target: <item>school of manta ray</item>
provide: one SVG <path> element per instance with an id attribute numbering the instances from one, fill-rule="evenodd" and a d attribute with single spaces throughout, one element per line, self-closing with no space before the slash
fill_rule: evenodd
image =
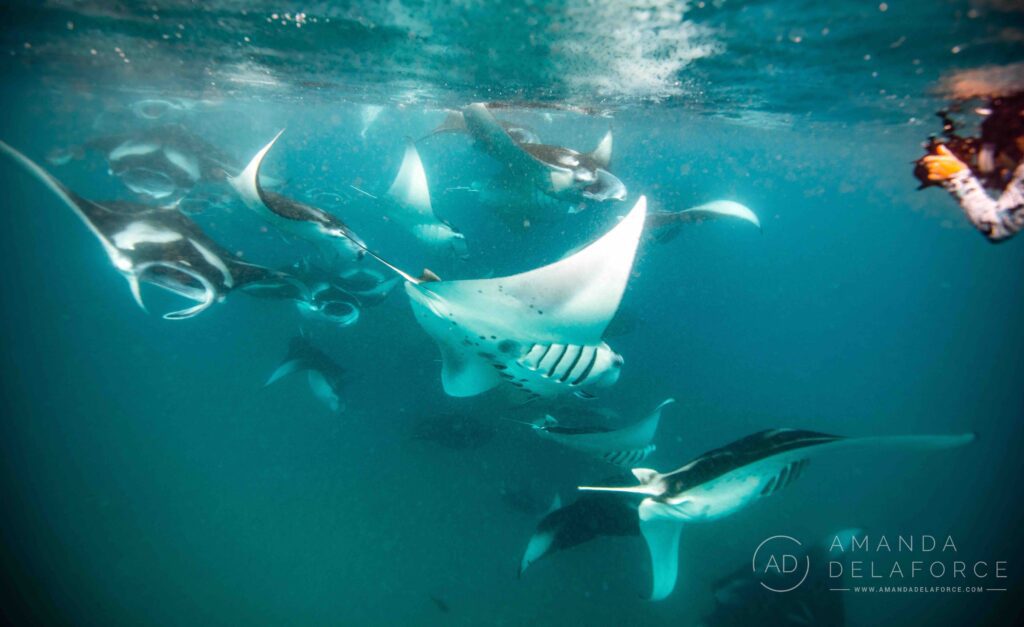
<path id="1" fill-rule="evenodd" d="M 341 215 L 279 192 L 280 181 L 260 173 L 285 130 L 269 138 L 247 163 L 236 163 L 181 125 L 165 125 L 95 140 L 79 148 L 103 155 L 111 173 L 136 195 L 137 201 L 88 200 L 64 185 L 46 169 L 3 141 L 0 151 L 55 195 L 93 234 L 141 308 L 148 309 L 141 285 L 157 286 L 190 303 L 185 308 L 162 314 L 166 320 L 182 321 L 204 313 L 236 292 L 286 302 L 307 316 L 342 327 L 354 326 L 363 313 L 401 285 L 417 322 L 440 350 L 440 382 L 449 397 L 471 397 L 503 387 L 510 403 L 526 404 L 574 395 L 585 400 L 616 384 L 628 362 L 606 339 L 608 327 L 620 306 L 642 237 L 670 238 L 691 222 L 733 219 L 761 229 L 757 215 L 743 204 L 723 199 L 675 211 L 649 211 L 647 197 L 631 193 L 612 171 L 613 136 L 610 130 L 589 153 L 546 143 L 535 131 L 505 119 L 503 105 L 475 103 L 447 113 L 433 133 L 464 136 L 481 158 L 496 161 L 501 171 L 479 191 L 479 199 L 528 216 L 544 212 L 575 213 L 595 204 L 608 206 L 619 221 L 588 244 L 552 263 L 508 276 L 448 280 L 425 268 L 400 268 L 387 253 L 354 233 Z M 731 516 L 778 492 L 806 474 L 812 458 L 868 446 L 932 452 L 967 445 L 974 434 L 847 437 L 784 427 L 754 433 L 661 471 L 642 466 L 655 449 L 661 415 L 684 411 L 685 404 L 667 396 L 657 407 L 638 407 L 631 422 L 610 428 L 603 422 L 560 421 L 558 416 L 542 415 L 524 427 L 575 455 L 588 455 L 609 465 L 609 475 L 628 470 L 623 477 L 585 486 L 565 505 L 558 498 L 541 518 L 521 557 L 519 574 L 546 557 L 602 536 L 641 536 L 648 549 L 651 577 L 643 592 L 653 601 L 670 596 L 687 557 L 680 554 L 680 538 L 686 528 Z M 280 271 L 238 259 L 203 230 L 189 215 L 189 190 L 202 180 L 220 189 L 218 203 L 240 202 L 274 230 L 312 243 L 325 253 L 323 263 L 298 262 Z M 415 141 L 408 140 L 398 172 L 379 196 L 358 190 L 360 198 L 427 249 L 456 257 L 467 255 L 466 236 L 434 212 L 429 181 Z M 312 394 L 333 412 L 344 412 L 342 367 L 304 332 L 293 338 L 281 363 L 266 381 L 267 386 L 293 374 L 305 373 Z M 440 423 L 423 427 L 424 438 L 445 425 Z M 370 107 L 363 112 L 370 123 L 380 109 Z M 147 103 L 140 114 L 147 118 L 158 103 Z M 458 448 L 475 435 L 464 430 Z"/>

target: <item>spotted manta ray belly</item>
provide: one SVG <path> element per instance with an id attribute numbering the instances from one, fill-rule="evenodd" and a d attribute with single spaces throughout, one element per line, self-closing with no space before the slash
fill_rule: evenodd
<path id="1" fill-rule="evenodd" d="M 499 377 L 528 395 L 531 399 L 568 392 L 577 392 L 582 396 L 590 396 L 582 388 L 586 386 L 600 386 L 609 385 L 617 379 L 623 359 L 606 344 L 593 345 L 551 344 L 534 343 L 519 346 L 521 356 L 510 360 L 501 359 L 498 355 L 482 352 L 477 354 L 487 360 L 497 372 Z M 508 348 L 508 343 L 501 343 L 498 348 Z"/>
<path id="2" fill-rule="evenodd" d="M 514 385 L 538 396 L 548 396 L 569 390 L 578 392 L 584 396 L 590 396 L 578 388 L 588 385 L 609 385 L 617 380 L 623 359 L 606 344 L 591 345 L 553 344 L 533 344 L 525 354 L 511 364 L 504 374 Z"/>

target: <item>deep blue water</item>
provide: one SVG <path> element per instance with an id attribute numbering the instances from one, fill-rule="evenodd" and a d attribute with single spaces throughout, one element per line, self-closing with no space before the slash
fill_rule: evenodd
<path id="1" fill-rule="evenodd" d="M 16 3 L 3 9 L 0 139 L 26 153 L 87 199 L 134 199 L 96 153 L 55 166 L 44 157 L 95 137 L 155 126 L 130 109 L 145 98 L 182 98 L 197 105 L 168 115 L 242 163 L 281 128 L 287 128 L 266 167 L 288 193 L 307 198 L 315 190 L 384 192 L 398 166 L 406 137 L 421 138 L 444 119 L 443 109 L 489 99 L 571 104 L 600 111 L 594 115 L 522 108 L 511 112 L 551 143 L 590 149 L 609 127 L 615 132 L 614 170 L 631 192 L 666 210 L 726 197 L 754 208 L 764 229 L 726 220 L 690 225 L 671 243 L 643 240 L 622 306 L 636 325 L 610 342 L 626 361 L 621 380 L 594 400 L 563 403 L 616 410 L 627 423 L 672 395 L 647 466 L 664 471 L 761 428 L 796 427 L 846 435 L 978 432 L 970 448 L 935 453 L 845 452 L 816 461 L 793 487 L 725 520 L 685 527 L 677 591 L 665 601 L 648 602 L 648 556 L 642 538 L 604 538 L 549 557 L 516 578 L 522 552 L 549 500 L 613 474 L 614 468 L 540 440 L 513 420 L 534 420 L 555 405 L 513 405 L 500 393 L 459 400 L 443 393 L 437 347 L 416 323 L 401 288 L 347 329 L 303 322 L 292 304 L 235 294 L 193 319 L 173 323 L 140 310 L 97 242 L 65 206 L 9 160 L 0 161 L 3 324 L 0 430 L 0 616 L 19 624 L 692 625 L 712 610 L 714 582 L 748 563 L 757 544 L 774 533 L 813 540 L 854 525 L 877 535 L 952 535 L 961 559 L 1007 561 L 1006 593 L 844 594 L 848 625 L 1014 624 L 1021 611 L 1024 509 L 1019 502 L 1024 443 L 1022 242 L 993 246 L 976 234 L 941 190 L 917 191 L 911 170 L 957 71 L 1001 64 L 1020 77 L 1022 13 L 1010 3 L 842 3 L 661 4 L 641 21 L 640 9 L 519 5 L 251 6 L 162 3 L 158 10 L 59 1 L 42 7 Z M 462 136 L 446 134 L 419 144 L 436 210 L 464 230 L 471 255 L 463 261 L 426 251 L 356 201 L 332 207 L 372 246 L 407 268 L 430 267 L 446 279 L 499 276 L 538 267 L 599 236 L 629 207 L 616 203 L 518 229 L 455 189 L 492 176 L 496 167 Z M 227 189 L 227 203 L 194 217 L 219 243 L 259 264 L 284 268 L 310 253 L 308 245 L 266 229 Z M 301 326 L 345 371 L 344 414 L 331 414 L 299 376 L 262 388 Z M 469 416 L 493 428 L 495 436 L 477 448 L 454 450 L 410 436 L 418 420 L 442 414 Z M 384 107 L 368 129 L 363 117 L 367 104 Z M 511 502 L 510 493 L 540 505 L 531 513 Z"/>

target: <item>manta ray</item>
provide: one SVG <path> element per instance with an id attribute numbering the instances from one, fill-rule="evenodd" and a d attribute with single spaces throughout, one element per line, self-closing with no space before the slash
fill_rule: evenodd
<path id="1" fill-rule="evenodd" d="M 529 566 L 554 553 L 580 545 L 602 536 L 638 536 L 640 532 L 637 515 L 637 504 L 614 495 L 595 493 L 588 493 L 582 495 L 569 505 L 563 507 L 558 496 L 546 515 L 540 520 L 534 533 L 529 540 L 520 563 L 519 574 L 520 578 Z"/>
<path id="2" fill-rule="evenodd" d="M 306 371 L 308 384 L 315 397 L 335 413 L 343 411 L 344 407 L 340 393 L 343 383 L 344 370 L 332 359 L 323 352 L 312 345 L 306 337 L 300 335 L 293 338 L 290 342 L 286 356 L 269 377 L 263 387 L 269 386 L 287 376 L 299 372 Z"/>
<path id="3" fill-rule="evenodd" d="M 549 265 L 516 275 L 485 279 L 442 281 L 431 275 L 415 278 L 372 253 L 370 254 L 406 279 L 405 287 L 418 323 L 438 344 L 442 359 L 442 382 L 446 393 L 457 398 L 478 395 L 504 383 L 524 393 L 528 400 L 571 392 L 583 397 L 593 396 L 587 389 L 615 384 L 624 360 L 602 340 L 602 334 L 618 307 L 629 278 L 646 214 L 646 199 L 641 197 L 631 211 L 611 230 L 581 250 Z"/>
<path id="4" fill-rule="evenodd" d="M 419 240 L 433 247 L 448 247 L 457 256 L 462 257 L 466 256 L 466 243 L 463 234 L 446 222 L 438 218 L 433 211 L 427 178 L 419 154 L 413 141 L 407 140 L 403 161 L 397 174 L 385 196 L 388 217 L 409 231 Z"/>
<path id="5" fill-rule="evenodd" d="M 552 197 L 572 202 L 583 199 L 595 201 L 624 200 L 627 194 L 626 186 L 607 169 L 611 160 L 613 139 L 610 130 L 594 150 L 588 153 L 582 153 L 564 147 L 518 141 L 493 115 L 484 103 L 474 103 L 464 109 L 463 117 L 465 128 L 483 150 L 505 166 L 513 176 L 528 183 Z"/>
<path id="6" fill-rule="evenodd" d="M 347 327 L 356 323 L 361 315 L 358 298 L 332 282 L 318 282 L 309 286 L 302 298 L 295 302 L 301 314 L 310 319 L 327 321 L 339 327 Z"/>
<path id="7" fill-rule="evenodd" d="M 285 130 L 280 130 L 271 141 L 258 151 L 239 175 L 227 179 L 238 193 L 247 207 L 255 211 L 265 220 L 280 229 L 317 244 L 327 241 L 335 243 L 338 254 L 356 259 L 362 258 L 366 245 L 343 221 L 323 210 L 265 188 L 261 183 L 260 171 L 265 157 Z"/>
<path id="8" fill-rule="evenodd" d="M 531 128 L 505 120 L 496 120 L 505 132 L 518 144 L 540 144 L 541 141 L 538 134 Z M 470 134 L 462 111 L 449 111 L 444 121 L 423 139 L 437 135 L 451 133 Z M 488 108 L 493 108 L 493 104 L 488 104 Z"/>
<path id="9" fill-rule="evenodd" d="M 215 303 L 223 301 L 230 291 L 241 288 L 251 294 L 270 297 L 299 298 L 303 286 L 290 276 L 260 266 L 239 261 L 210 238 L 189 218 L 177 211 L 118 201 L 100 204 L 78 196 L 37 164 L 15 149 L 0 140 L 0 151 L 13 159 L 39 180 L 82 220 L 105 249 L 112 264 L 127 280 L 135 301 L 145 310 L 140 283 L 146 282 L 198 303 L 192 307 L 164 314 L 165 319 L 178 320 L 195 316 Z"/>
<path id="10" fill-rule="evenodd" d="M 543 438 L 599 458 L 610 463 L 621 466 L 629 466 L 640 462 L 647 458 L 656 448 L 652 441 L 656 433 L 661 417 L 662 409 L 676 400 L 669 398 L 662 402 L 645 418 L 631 425 L 615 430 L 597 426 L 569 427 L 560 425 L 556 419 L 549 415 L 542 422 L 533 425 L 535 432 Z"/>
<path id="11" fill-rule="evenodd" d="M 939 450 L 963 446 L 975 440 L 975 434 L 867 437 L 852 438 L 794 429 L 776 429 L 759 432 L 704 454 L 675 471 L 663 474 L 651 469 L 634 468 L 632 472 L 641 485 L 633 487 L 597 487 L 581 486 L 579 490 L 635 493 L 645 496 L 638 509 L 641 532 L 647 543 L 651 558 L 653 581 L 651 600 L 660 600 L 669 595 L 675 586 L 678 571 L 679 539 L 683 527 L 688 523 L 716 520 L 733 514 L 789 485 L 801 475 L 812 457 L 846 448 L 861 446 L 879 446 L 926 450 Z"/>
<path id="12" fill-rule="evenodd" d="M 339 283 L 345 291 L 355 296 L 363 307 L 373 306 L 381 303 L 388 297 L 401 280 L 398 276 L 386 276 L 372 268 L 361 267 L 344 270 L 334 281 Z"/>
<path id="13" fill-rule="evenodd" d="M 103 153 L 113 175 L 117 177 L 135 194 L 171 206 L 201 181 L 222 181 L 238 169 L 231 158 L 180 124 L 170 124 L 131 133 L 108 136 L 90 140 L 84 147 Z"/>
<path id="14" fill-rule="evenodd" d="M 647 218 L 646 229 L 651 232 L 656 240 L 663 243 L 670 241 L 678 235 L 682 225 L 724 218 L 733 218 L 753 224 L 761 232 L 761 224 L 757 215 L 749 208 L 737 202 L 725 200 L 718 200 L 679 211 L 651 211 Z"/>

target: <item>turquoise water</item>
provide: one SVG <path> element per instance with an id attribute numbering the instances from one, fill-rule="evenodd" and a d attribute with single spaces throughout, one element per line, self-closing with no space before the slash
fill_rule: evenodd
<path id="1" fill-rule="evenodd" d="M 0 136 L 86 198 L 137 200 L 97 151 L 77 150 L 92 139 L 179 123 L 241 165 L 282 127 L 287 129 L 265 165 L 281 192 L 319 204 L 345 220 L 370 246 L 404 268 L 429 267 L 445 279 L 503 276 L 548 264 L 605 233 L 642 193 L 656 209 L 675 210 L 726 197 L 753 208 L 764 229 L 727 219 L 688 225 L 669 243 L 643 238 L 622 304 L 633 327 L 607 341 L 626 359 L 620 380 L 590 401 L 566 398 L 523 405 L 498 392 L 462 399 L 444 394 L 436 345 L 416 322 L 401 288 L 346 328 L 304 319 L 293 304 L 236 293 L 192 319 L 171 322 L 140 310 L 94 237 L 54 196 L 10 160 L 0 161 L 3 322 L 0 441 L 2 616 L 15 624 L 692 625 L 713 611 L 715 582 L 749 563 L 755 547 L 768 536 L 784 533 L 810 542 L 854 525 L 877 535 L 954 536 L 960 559 L 1007 562 L 1005 592 L 876 594 L 840 592 L 849 625 L 1013 624 L 1019 614 L 1024 548 L 1018 481 L 1022 474 L 1022 245 L 988 245 L 939 189 L 917 191 L 912 166 L 962 70 L 997 65 L 1020 77 L 1022 13 L 1010 3 L 785 3 L 489 4 L 300 5 L 155 3 L 144 8 L 57 2 L 3 6 Z M 794 486 L 729 518 L 685 527 L 678 585 L 665 601 L 650 602 L 647 548 L 640 537 L 602 538 L 551 556 L 515 577 L 524 548 L 551 499 L 615 474 L 616 468 L 541 440 L 515 420 L 607 408 L 629 423 L 672 396 L 646 466 L 666 471 L 757 430 L 788 426 L 846 435 L 978 432 L 975 445 L 945 452 L 851 451 L 816 460 Z M 418 143 L 436 212 L 463 230 L 470 252 L 465 260 L 419 245 L 351 187 L 381 195 L 399 167 L 407 137 L 425 137 L 452 109 L 480 100 L 518 102 L 505 116 L 531 127 L 545 142 L 590 150 L 610 127 L 616 136 L 611 169 L 629 188 L 629 200 L 523 223 L 482 206 L 472 189 L 500 169 L 463 135 L 440 135 Z M 206 182 L 186 198 L 222 198 L 191 216 L 213 239 L 248 261 L 283 270 L 314 254 L 311 244 L 266 227 L 225 184 Z M 344 413 L 331 413 L 299 376 L 262 387 L 300 329 L 344 370 Z M 491 434 L 465 446 L 416 435 L 417 423 L 436 416 L 469 417 Z M 140 105 L 149 99 L 174 103 L 154 121 Z M 147 302 L 165 306 L 164 296 L 144 287 Z"/>

